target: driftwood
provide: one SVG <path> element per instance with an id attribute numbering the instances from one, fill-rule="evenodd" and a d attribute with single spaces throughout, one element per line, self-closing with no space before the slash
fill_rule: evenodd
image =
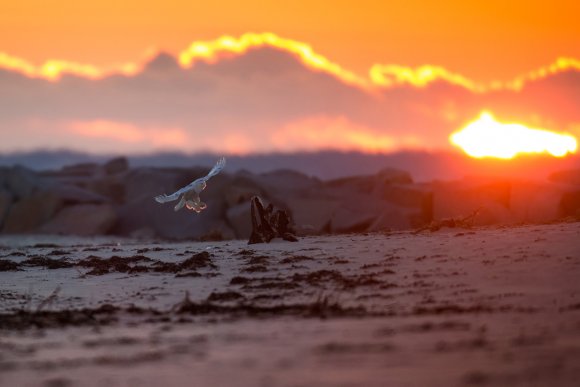
<path id="1" fill-rule="evenodd" d="M 252 233 L 247 244 L 268 243 L 274 238 L 279 237 L 285 240 L 293 242 L 298 241 L 290 224 L 290 220 L 286 211 L 280 209 L 275 211 L 271 203 L 266 208 L 258 196 L 254 196 L 251 200 Z"/>

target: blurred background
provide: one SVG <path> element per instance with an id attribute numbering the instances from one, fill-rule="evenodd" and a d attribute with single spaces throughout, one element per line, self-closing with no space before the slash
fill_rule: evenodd
<path id="1" fill-rule="evenodd" d="M 62 229 L 41 228 L 68 205 L 110 205 L 111 220 L 97 232 L 149 230 L 145 234 L 159 235 L 161 228 L 143 221 L 133 226 L 119 225 L 119 217 L 129 217 L 121 208 L 138 197 L 148 198 L 138 205 L 149 207 L 150 196 L 174 189 L 208 169 L 220 155 L 227 155 L 229 179 L 242 178 L 254 181 L 218 211 L 230 236 L 245 236 L 246 231 L 237 231 L 225 213 L 254 193 L 261 193 L 298 214 L 289 197 L 271 191 L 291 192 L 280 184 L 327 193 L 315 199 L 327 202 L 337 191 L 309 185 L 315 179 L 318 185 L 353 176 L 372 176 L 373 182 L 351 184 L 337 201 L 337 209 L 356 192 L 380 197 L 373 210 L 389 205 L 414 207 L 421 214 L 395 222 L 361 219 L 355 224 L 336 227 L 336 208 L 301 223 L 318 231 L 406 228 L 444 217 L 469 213 L 491 199 L 510 214 L 491 215 L 484 222 L 547 220 L 577 215 L 578 167 L 577 140 L 580 135 L 580 25 L 576 21 L 580 6 L 575 1 L 389 1 L 294 1 L 288 4 L 272 1 L 99 1 L 2 1 L 0 5 L 0 165 L 4 166 L 0 213 L 5 233 Z M 6 226 L 24 217 L 14 207 L 31 207 L 22 200 L 35 192 L 46 192 L 46 180 L 78 191 L 54 194 L 61 199 L 40 218 L 26 225 Z M 469 178 L 478 198 L 471 206 L 441 210 L 433 181 L 455 181 Z M 408 194 L 384 193 L 385 176 L 405 172 L 405 183 L 422 192 L 407 204 Z M 256 183 L 259 174 L 274 173 L 282 168 L 302 173 L 300 182 L 278 177 L 277 183 Z M 538 219 L 527 208 L 514 216 L 516 203 L 536 203 L 550 203 L 550 210 Z M 516 196 L 514 185 L 532 180 L 549 191 Z M 166 183 L 151 178 L 148 186 L 126 186 L 147 170 Z M 183 234 L 197 237 L 211 230 Z M 14 181 L 29 181 L 24 189 Z M 300 190 L 301 199 L 313 195 Z"/>

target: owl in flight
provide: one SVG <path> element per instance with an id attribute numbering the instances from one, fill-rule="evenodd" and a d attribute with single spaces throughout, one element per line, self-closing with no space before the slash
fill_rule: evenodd
<path id="1" fill-rule="evenodd" d="M 174 210 L 177 211 L 185 206 L 188 209 L 198 213 L 207 207 L 206 203 L 202 202 L 199 195 L 206 187 L 208 180 L 219 173 L 225 166 L 226 162 L 225 157 L 221 157 L 207 175 L 197 179 L 170 195 L 163 194 L 155 197 L 154 199 L 159 203 L 164 203 L 180 199 L 177 205 L 175 205 Z"/>

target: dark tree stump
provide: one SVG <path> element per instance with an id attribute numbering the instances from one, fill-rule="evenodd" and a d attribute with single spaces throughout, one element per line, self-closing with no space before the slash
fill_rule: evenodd
<path id="1" fill-rule="evenodd" d="M 274 237 L 280 237 L 285 240 L 294 242 L 298 241 L 290 225 L 290 220 L 285 210 L 278 210 L 274 211 L 274 207 L 271 203 L 265 208 L 262 201 L 258 196 L 253 196 L 251 201 L 252 232 L 249 239 L 248 244 L 265 243 L 269 243 Z"/>

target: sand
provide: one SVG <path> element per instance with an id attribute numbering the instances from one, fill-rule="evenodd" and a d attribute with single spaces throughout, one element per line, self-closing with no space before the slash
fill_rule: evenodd
<path id="1" fill-rule="evenodd" d="M 0 385 L 5 386 L 379 386 L 457 386 L 468 385 L 519 386 L 578 386 L 580 375 L 580 222 L 503 228 L 443 229 L 436 231 L 360 234 L 301 238 L 297 244 L 283 241 L 248 246 L 245 241 L 199 242 L 173 242 L 120 239 L 35 236 L 2 236 L 0 240 L 0 295 Z"/>

